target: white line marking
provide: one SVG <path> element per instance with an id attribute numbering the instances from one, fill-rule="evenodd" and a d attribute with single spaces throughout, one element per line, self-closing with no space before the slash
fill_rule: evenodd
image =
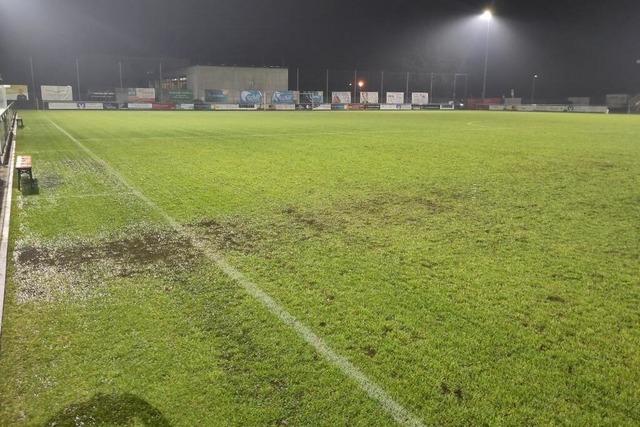
<path id="1" fill-rule="evenodd" d="M 401 425 L 412 426 L 423 426 L 422 421 L 396 401 L 383 389 L 347 359 L 336 352 L 320 337 L 304 324 L 291 314 L 279 303 L 250 280 L 241 272 L 227 262 L 224 257 L 212 250 L 162 209 L 154 202 L 131 184 L 114 168 L 60 126 L 47 117 L 47 120 L 95 161 L 99 163 L 133 193 L 146 203 L 149 207 L 155 210 L 178 232 L 185 236 L 226 274 L 257 300 L 275 316 L 292 329 L 330 363 L 338 368 L 348 377 L 354 381 L 391 416 Z"/>
<path id="2" fill-rule="evenodd" d="M 96 197 L 113 198 L 117 198 L 121 196 L 132 195 L 138 195 L 131 192 L 126 192 L 112 192 L 92 193 L 71 195 L 67 195 L 53 194 L 39 197 L 33 200 L 36 202 L 39 200 L 52 201 L 54 202 L 59 200 L 72 199 L 92 198 Z"/>
<path id="3" fill-rule="evenodd" d="M 9 237 L 13 184 L 16 138 L 17 124 L 13 131 L 14 138 L 11 144 L 11 148 L 8 169 L 7 185 L 5 189 L 4 202 L 2 216 L 2 239 L 0 243 L 0 337 L 2 332 L 3 308 L 4 304 L 7 269 L 7 260 Z"/>
<path id="4" fill-rule="evenodd" d="M 400 130 L 387 130 L 383 132 L 367 130 L 355 131 L 329 132 L 323 131 L 319 129 L 317 132 L 300 132 L 280 133 L 276 132 L 270 133 L 240 133 L 236 132 L 234 135 L 222 134 L 207 134 L 183 136 L 160 136 L 128 137 L 124 138 L 120 137 L 81 138 L 80 141 L 98 141 L 143 140 L 181 140 L 204 139 L 221 139 L 255 137 L 293 138 L 303 136 L 316 136 L 320 137 L 325 135 L 342 136 L 374 136 L 378 135 L 383 136 L 387 134 L 426 133 L 426 129 Z"/>

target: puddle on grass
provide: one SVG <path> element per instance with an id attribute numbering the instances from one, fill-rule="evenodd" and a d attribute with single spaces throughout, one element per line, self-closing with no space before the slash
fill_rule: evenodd
<path id="1" fill-rule="evenodd" d="M 305 241 L 332 235 L 350 238 L 349 234 L 356 228 L 364 228 L 373 226 L 398 225 L 412 227 L 418 227 L 431 217 L 449 211 L 451 207 L 434 199 L 420 196 L 408 196 L 392 193 L 388 194 L 377 194 L 368 198 L 352 200 L 321 208 L 311 209 L 293 205 L 286 205 L 268 219 L 234 217 L 213 219 L 207 218 L 189 225 L 195 234 L 209 241 L 217 249 L 222 251 L 231 250 L 249 254 L 267 251 L 275 243 L 285 241 Z"/>
<path id="2" fill-rule="evenodd" d="M 39 187 L 43 189 L 52 190 L 57 188 L 61 186 L 64 182 L 62 176 L 56 173 L 44 173 L 39 175 L 38 180 Z"/>
<path id="3" fill-rule="evenodd" d="M 18 302 L 55 300 L 59 298 L 85 298 L 104 288 L 110 279 L 146 274 L 155 277 L 172 278 L 188 270 L 202 255 L 191 244 L 188 238 L 170 229 L 147 225 L 140 225 L 122 231 L 117 234 L 94 239 L 70 239 L 51 242 L 28 239 L 17 241 L 14 255 L 16 268 L 15 275 Z M 258 218 L 234 217 L 205 219 L 187 225 L 190 235 L 195 235 L 222 253 L 233 251 L 245 255 L 257 255 L 270 258 L 285 245 L 330 236 L 342 238 L 354 244 L 372 246 L 366 240 L 366 236 L 356 236 L 353 228 L 364 228 L 379 225 L 403 225 L 417 227 L 430 217 L 450 208 L 430 198 L 392 194 L 378 194 L 366 199 L 355 200 L 316 210 L 287 205 L 264 222 Z"/>
<path id="4" fill-rule="evenodd" d="M 19 303 L 34 301 L 51 301 L 66 297 L 84 299 L 104 289 L 106 282 L 111 279 L 145 274 L 169 279 L 174 278 L 187 271 L 199 260 L 199 253 L 186 238 L 169 229 L 165 229 L 144 225 L 130 228 L 118 234 L 94 240 L 72 239 L 45 243 L 31 240 L 17 241 L 14 253 L 16 269 L 14 277 L 16 285 L 16 298 Z"/>

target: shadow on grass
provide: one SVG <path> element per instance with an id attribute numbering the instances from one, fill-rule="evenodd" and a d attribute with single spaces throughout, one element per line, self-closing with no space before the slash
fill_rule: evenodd
<path id="1" fill-rule="evenodd" d="M 37 178 L 35 178 L 31 181 L 26 177 L 20 176 L 17 178 L 21 180 L 20 185 L 20 190 L 23 196 L 37 195 L 40 192 Z"/>
<path id="2" fill-rule="evenodd" d="M 86 401 L 72 404 L 64 408 L 44 423 L 45 426 L 67 426 L 90 425 L 139 425 L 164 427 L 171 425 L 160 411 L 141 398 L 125 392 L 125 394 L 98 394 Z"/>

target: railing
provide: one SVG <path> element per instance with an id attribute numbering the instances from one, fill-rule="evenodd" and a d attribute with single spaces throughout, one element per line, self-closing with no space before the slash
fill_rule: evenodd
<path id="1" fill-rule="evenodd" d="M 14 103 L 12 103 L 0 113 L 0 120 L 2 129 L 2 137 L 0 141 L 0 158 L 2 165 L 6 165 L 8 161 L 8 155 L 10 151 L 12 141 L 14 136 L 15 128 L 16 111 L 14 107 Z"/>

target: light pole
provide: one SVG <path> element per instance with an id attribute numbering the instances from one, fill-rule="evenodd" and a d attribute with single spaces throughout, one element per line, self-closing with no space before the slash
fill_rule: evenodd
<path id="1" fill-rule="evenodd" d="M 491 10 L 487 9 L 480 17 L 487 22 L 486 31 L 485 57 L 484 66 L 483 82 L 482 93 L 482 99 L 484 100 L 486 97 L 486 88 L 487 78 L 488 62 L 489 50 L 490 30 L 490 26 L 493 16 Z"/>
<path id="2" fill-rule="evenodd" d="M 531 104 L 534 104 L 535 102 L 535 96 L 536 82 L 539 76 L 537 75 L 539 74 L 534 74 L 532 77 L 532 83 L 531 100 Z"/>

